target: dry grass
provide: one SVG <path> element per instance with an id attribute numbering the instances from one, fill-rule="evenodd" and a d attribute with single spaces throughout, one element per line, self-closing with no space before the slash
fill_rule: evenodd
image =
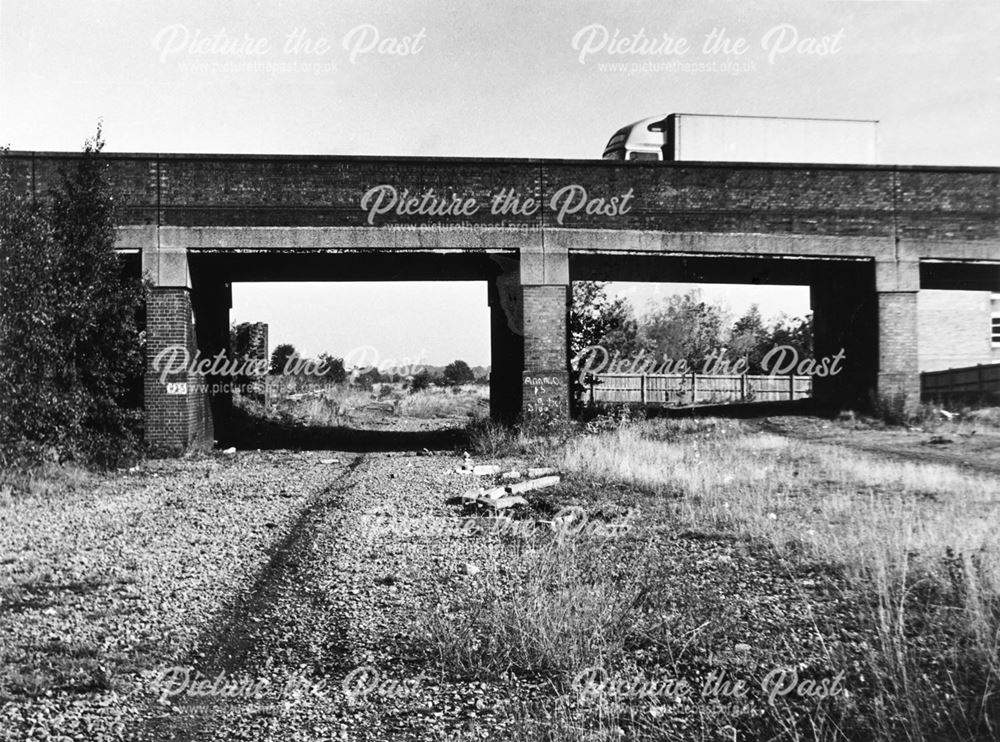
<path id="1" fill-rule="evenodd" d="M 663 534 L 706 533 L 710 541 L 735 537 L 773 556 L 769 574 L 783 574 L 792 587 L 776 630 L 817 622 L 804 638 L 772 636 L 770 663 L 784 664 L 811 645 L 811 662 L 829 670 L 850 669 L 855 696 L 806 708 L 721 709 L 695 706 L 686 710 L 699 726 L 681 731 L 631 704 L 583 712 L 567 706 L 526 711 L 513 739 L 715 739 L 723 728 L 740 729 L 740 739 L 901 739 L 922 741 L 1000 739 L 1000 530 L 1000 482 L 944 465 L 881 459 L 835 446 L 791 440 L 727 420 L 686 419 L 617 424 L 597 433 L 575 436 L 555 454 L 553 463 L 572 476 L 574 496 L 596 512 L 621 503 L 623 497 L 642 508 L 642 528 L 623 542 L 542 543 L 497 554 L 503 576 L 487 574 L 465 604 L 447 606 L 430 615 L 423 625 L 445 666 L 466 676 L 540 675 L 564 690 L 573 669 L 603 664 L 636 673 L 649 664 L 649 641 L 669 675 L 682 676 L 745 633 L 765 626 L 740 619 L 759 596 L 765 608 L 778 599 L 761 586 L 770 578 L 737 559 L 735 589 L 717 592 L 730 557 L 713 555 L 686 565 L 658 539 Z M 486 426 L 474 436 L 485 454 L 533 450 L 525 435 Z M 818 582 L 848 614 L 822 620 L 809 595 Z M 708 583 L 699 583 L 698 564 L 709 561 Z M 795 575 L 811 575 L 800 585 Z"/>
<path id="2" fill-rule="evenodd" d="M 649 423 L 602 435 L 575 439 L 566 449 L 560 464 L 566 469 L 597 480 L 628 482 L 655 492 L 683 494 L 683 498 L 663 504 L 689 527 L 725 528 L 768 540 L 780 547 L 792 541 L 806 543 L 815 557 L 839 562 L 863 575 L 884 568 L 897 574 L 911 566 L 914 558 L 942 556 L 947 550 L 968 555 L 979 554 L 984 570 L 979 584 L 1000 595 L 1000 534 L 994 526 L 1000 507 L 1000 486 L 994 479 L 942 465 L 887 461 L 838 447 L 799 442 L 771 434 L 741 432 L 738 424 L 725 420 L 711 432 L 697 433 L 663 443 L 676 434 L 677 424 Z"/>
<path id="3" fill-rule="evenodd" d="M 567 448 L 561 465 L 593 479 L 631 482 L 658 493 L 675 492 L 680 499 L 660 501 L 665 514 L 691 528 L 723 530 L 769 541 L 784 555 L 804 550 L 806 558 L 836 565 L 870 598 L 870 611 L 865 617 L 877 634 L 869 659 L 879 691 L 872 700 L 878 732 L 929 740 L 948 729 L 962 738 L 996 734 L 997 686 L 1000 681 L 1000 497 L 1000 482 L 943 465 L 887 461 L 838 447 L 802 443 L 763 433 L 742 432 L 731 423 L 719 423 L 715 433 L 676 438 L 676 424 L 650 423 L 599 436 L 577 439 Z"/>
<path id="4" fill-rule="evenodd" d="M 23 496 L 38 497 L 58 497 L 84 487 L 93 483 L 96 478 L 94 474 L 70 462 L 59 463 L 45 462 L 29 469 L 17 468 L 0 470 L 0 507 L 12 504 L 15 498 Z"/>
<path id="5" fill-rule="evenodd" d="M 486 571 L 481 586 L 484 595 L 471 611 L 463 611 L 437 598 L 419 620 L 444 665 L 463 675 L 498 678 L 512 672 L 525 676 L 567 676 L 593 662 L 595 658 L 616 659 L 622 657 L 634 608 L 634 599 L 643 589 L 637 575 L 619 574 L 617 580 L 593 580 L 593 575 L 606 571 L 598 562 L 604 559 L 600 553 L 571 541 L 557 545 L 550 543 L 530 544 L 514 556 L 505 549 L 497 547 L 490 562 L 497 564 L 511 563 L 511 570 Z"/>
<path id="6" fill-rule="evenodd" d="M 452 388 L 430 388 L 411 394 L 404 394 L 396 402 L 395 410 L 398 415 L 406 417 L 425 418 L 458 418 L 473 417 L 480 418 L 488 416 L 489 387 L 480 385 L 471 385 Z"/>

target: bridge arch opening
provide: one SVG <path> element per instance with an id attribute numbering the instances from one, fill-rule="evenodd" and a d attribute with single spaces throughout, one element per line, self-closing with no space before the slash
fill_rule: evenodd
<path id="1" fill-rule="evenodd" d="M 878 383 L 878 327 L 874 285 L 874 266 L 870 261 L 751 257 L 731 254 L 712 256 L 674 256 L 658 254 L 571 255 L 570 271 L 573 281 L 609 280 L 612 290 L 643 298 L 701 292 L 695 303 L 706 303 L 710 321 L 714 305 L 721 309 L 712 338 L 645 338 L 646 360 L 637 367 L 646 370 L 651 360 L 659 375 L 677 376 L 679 355 L 698 357 L 695 369 L 690 362 L 681 370 L 697 379 L 635 380 L 634 368 L 626 366 L 623 380 L 609 380 L 609 385 L 627 387 L 625 395 L 582 390 L 583 399 L 606 397 L 611 401 L 663 402 L 668 406 L 696 406 L 717 401 L 722 404 L 763 401 L 772 402 L 811 399 L 813 408 L 857 407 L 869 404 Z M 776 332 L 756 347 L 757 355 L 780 346 L 790 346 L 790 350 L 774 352 L 763 369 L 759 356 L 747 369 L 736 363 L 749 349 L 733 347 L 733 327 L 754 301 L 765 308 L 760 317 L 766 328 L 782 310 L 788 315 L 785 331 L 803 331 L 801 320 L 807 320 L 808 348 L 786 333 Z M 708 345 L 691 354 L 692 344 Z M 640 322 L 645 308 L 635 306 Z M 691 331 L 704 332 L 712 328 L 705 326 Z M 743 375 L 772 378 L 742 379 Z M 807 364 L 806 352 L 816 363 Z"/>
<path id="2" fill-rule="evenodd" d="M 220 446 L 264 448 L 420 449 L 449 447 L 461 442 L 465 425 L 473 418 L 490 417 L 511 422 L 520 411 L 523 341 L 513 320 L 516 308 L 500 294 L 507 259 L 501 254 L 427 250 L 392 254 L 355 251 L 189 251 L 193 343 L 203 359 L 224 351 L 244 370 L 249 362 L 272 371 L 263 380 L 206 378 L 209 392 L 199 421 Z M 281 343 L 294 345 L 299 355 L 271 369 L 272 354 Z M 337 316 L 323 317 L 313 299 L 325 296 Z M 462 361 L 444 378 L 447 366 Z"/>
<path id="3" fill-rule="evenodd" d="M 661 412 L 701 406 L 721 407 L 807 400 L 812 398 L 813 337 L 809 287 L 804 285 L 773 285 L 628 281 L 594 285 L 575 282 L 573 293 L 574 311 L 583 317 L 588 316 L 584 303 L 589 299 L 601 310 L 589 313 L 590 323 L 575 321 L 571 353 L 579 405 L 583 409 L 618 403 L 642 405 L 651 411 Z M 781 409 L 780 405 L 771 404 L 769 410 Z"/>

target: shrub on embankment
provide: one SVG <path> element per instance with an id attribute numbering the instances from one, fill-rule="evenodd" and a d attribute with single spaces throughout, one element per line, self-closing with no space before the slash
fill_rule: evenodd
<path id="1" fill-rule="evenodd" d="M 100 153 L 104 144 L 99 127 L 95 138 L 86 142 L 83 156 L 68 167 L 48 194 L 26 194 L 19 189 L 11 161 L 0 151 L 0 467 L 7 470 L 31 466 L 45 460 L 71 460 L 97 467 L 113 467 L 136 454 L 140 446 L 141 400 L 138 383 L 142 366 L 140 316 L 145 296 L 141 277 L 127 274 L 115 248 L 116 204 Z"/>

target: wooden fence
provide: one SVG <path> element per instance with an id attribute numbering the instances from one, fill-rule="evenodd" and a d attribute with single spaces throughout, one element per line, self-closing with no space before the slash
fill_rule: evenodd
<path id="1" fill-rule="evenodd" d="M 602 374 L 595 377 L 589 385 L 588 398 L 591 403 L 635 403 L 647 405 L 675 406 L 782 401 L 806 398 L 812 395 L 812 376 L 728 375 L 648 375 Z"/>
<path id="2" fill-rule="evenodd" d="M 964 367 L 921 373 L 921 395 L 923 400 L 968 399 L 975 399 L 992 397 L 1000 398 L 1000 363 Z"/>

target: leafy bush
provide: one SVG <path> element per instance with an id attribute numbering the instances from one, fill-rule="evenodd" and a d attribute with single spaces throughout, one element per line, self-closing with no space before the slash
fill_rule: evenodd
<path id="1" fill-rule="evenodd" d="M 322 377 L 326 382 L 338 384 L 344 383 L 347 378 L 347 374 L 344 363 L 342 358 L 335 357 L 326 353 L 322 353 L 319 357 L 323 372 Z"/>
<path id="2" fill-rule="evenodd" d="M 430 386 L 431 378 L 429 372 L 425 369 L 423 369 L 414 375 L 410 381 L 409 388 L 410 392 L 414 393 L 422 391 L 426 389 Z"/>
<path id="3" fill-rule="evenodd" d="M 0 155 L 0 330 L 0 464 L 33 464 L 43 460 L 72 459 L 103 467 L 114 466 L 139 452 L 141 416 L 136 384 L 142 367 L 142 347 L 139 323 L 145 292 L 141 278 L 127 276 L 115 249 L 116 204 L 99 154 L 104 145 L 99 127 L 95 139 L 87 141 L 83 156 L 42 203 L 33 204 L 19 189 Z"/>

